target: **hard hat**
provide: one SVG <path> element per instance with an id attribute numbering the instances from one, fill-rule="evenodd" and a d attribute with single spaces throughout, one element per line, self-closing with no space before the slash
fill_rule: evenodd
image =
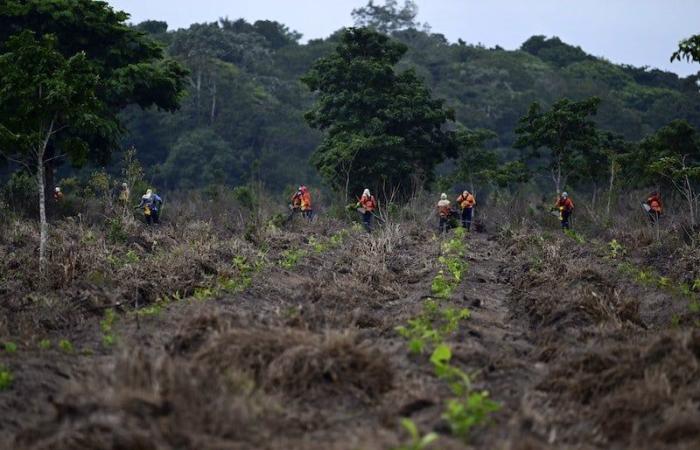
<path id="1" fill-rule="evenodd" d="M 125 183 L 122 183 L 122 187 L 126 188 L 127 187 L 127 183 L 123 182 Z"/>
<path id="2" fill-rule="evenodd" d="M 369 198 L 370 194 L 370 190 L 366 188 L 363 192 L 363 196 L 368 196 Z"/>
<path id="3" fill-rule="evenodd" d="M 446 193 L 442 193 L 441 196 L 441 200 L 446 200 L 447 198 L 447 197 Z"/>
<path id="4" fill-rule="evenodd" d="M 60 192 L 61 188 L 57 186 L 56 188 L 55 186 L 55 192 Z"/>
<path id="5" fill-rule="evenodd" d="M 468 190 L 464 190 L 462 195 L 466 195 L 464 196 L 468 195 L 469 191 Z"/>
<path id="6" fill-rule="evenodd" d="M 148 196 L 152 195 L 153 191 L 152 193 L 152 189 L 147 189 L 146 194 Z"/>
<path id="7" fill-rule="evenodd" d="M 566 197 L 564 198 L 568 197 L 568 193 L 566 192 L 562 192 L 562 197 Z"/>

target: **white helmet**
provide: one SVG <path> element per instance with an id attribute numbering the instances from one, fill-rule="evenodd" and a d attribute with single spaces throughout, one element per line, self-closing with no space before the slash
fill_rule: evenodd
<path id="1" fill-rule="evenodd" d="M 441 196 L 441 200 L 445 200 L 447 199 L 447 195 L 446 193 L 442 193 Z"/>
<path id="2" fill-rule="evenodd" d="M 568 193 L 566 192 L 562 192 L 562 196 L 563 198 L 567 198 L 568 197 Z"/>
<path id="3" fill-rule="evenodd" d="M 370 190 L 366 188 L 363 192 L 363 196 L 369 197 L 370 195 L 371 197 Z"/>

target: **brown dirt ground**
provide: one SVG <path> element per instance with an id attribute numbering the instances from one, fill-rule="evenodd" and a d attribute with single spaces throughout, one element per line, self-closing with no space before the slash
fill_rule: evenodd
<path id="1" fill-rule="evenodd" d="M 396 230 L 390 239 L 370 241 L 357 231 L 341 247 L 303 257 L 290 271 L 273 264 L 254 276 L 252 285 L 242 293 L 200 301 L 190 299 L 168 305 L 157 315 L 140 317 L 121 311 L 115 329 L 119 344 L 107 348 L 101 345 L 100 317 L 93 314 L 63 323 L 55 319 L 50 322 L 51 336 L 71 339 L 76 351 L 40 350 L 27 334 L 8 336 L 21 345 L 18 353 L 1 355 L 0 364 L 11 369 L 16 379 L 11 389 L 0 393 L 0 447 L 28 449 L 390 449 L 407 440 L 398 423 L 401 417 L 411 417 L 423 432 L 438 431 L 440 440 L 429 448 L 538 449 L 623 449 L 700 448 L 700 331 L 669 327 L 667 316 L 684 310 L 670 294 L 636 285 L 614 271 L 611 264 L 572 242 L 559 240 L 557 245 L 527 243 L 525 238 L 498 239 L 482 232 L 469 236 L 469 274 L 448 303 L 472 309 L 472 316 L 450 340 L 456 365 L 473 374 L 476 388 L 488 390 L 502 406 L 490 425 L 477 428 L 468 444 L 450 436 L 441 414 L 450 390 L 433 375 L 427 356 L 412 356 L 394 329 L 418 313 L 435 274 L 439 243 L 431 239 L 432 233 L 408 225 Z M 14 303 L 5 321 L 35 306 L 28 300 Z M 296 241 L 280 240 L 278 252 Z M 534 268 L 533 254 L 542 260 Z"/>

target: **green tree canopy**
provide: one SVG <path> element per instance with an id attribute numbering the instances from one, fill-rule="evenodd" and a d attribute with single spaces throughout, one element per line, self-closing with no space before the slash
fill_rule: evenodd
<path id="1" fill-rule="evenodd" d="M 317 102 L 305 116 L 310 125 L 326 132 L 325 138 L 313 156 L 314 163 L 331 186 L 339 190 L 345 187 L 356 189 L 386 185 L 408 192 L 416 180 L 423 182 L 432 180 L 434 167 L 447 156 L 453 156 L 455 152 L 452 134 L 444 131 L 442 126 L 454 118 L 451 110 L 445 108 L 442 100 L 435 100 L 413 70 L 397 73 L 394 67 L 406 51 L 406 47 L 375 31 L 365 28 L 349 28 L 341 34 L 340 43 L 333 54 L 317 61 L 302 81 L 317 95 Z"/>
<path id="2" fill-rule="evenodd" d="M 541 106 L 536 102 L 532 104 L 528 112 L 520 121 L 516 132 L 518 136 L 515 147 L 527 150 L 526 156 L 531 158 L 544 159 L 545 163 L 544 169 L 549 173 L 555 186 L 556 192 L 560 192 L 572 176 L 584 175 L 580 169 L 586 166 L 586 159 L 597 145 L 598 134 L 596 124 L 591 118 L 597 111 L 600 101 L 597 96 L 583 101 L 575 102 L 565 98 L 556 102 L 549 111 L 542 111 Z M 544 155 L 540 150 L 545 149 Z"/>
<path id="3" fill-rule="evenodd" d="M 399 30 L 411 28 L 417 28 L 421 25 L 415 21 L 418 13 L 418 8 L 414 0 L 404 0 L 404 5 L 400 8 L 397 0 L 385 0 L 384 5 L 376 5 L 373 0 L 369 0 L 366 6 L 352 10 L 352 16 L 357 27 L 364 27 L 371 28 L 385 34 L 390 34 Z"/>

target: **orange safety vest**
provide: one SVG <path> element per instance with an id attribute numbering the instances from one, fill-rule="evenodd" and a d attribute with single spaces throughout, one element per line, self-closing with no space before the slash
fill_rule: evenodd
<path id="1" fill-rule="evenodd" d="M 312 210 L 311 196 L 309 192 L 305 191 L 301 194 L 301 198 L 300 205 L 302 211 L 308 211 Z"/>
<path id="2" fill-rule="evenodd" d="M 361 205 L 366 211 L 371 212 L 376 208 L 376 202 L 374 196 L 362 196 L 360 200 Z"/>
<path id="3" fill-rule="evenodd" d="M 469 193 L 466 197 L 464 195 L 460 195 L 457 199 L 457 203 L 459 204 L 462 209 L 465 209 L 474 207 L 476 203 L 473 195 Z"/>
<path id="4" fill-rule="evenodd" d="M 660 198 L 656 196 L 651 196 L 653 197 L 648 198 L 647 203 L 650 206 L 651 210 L 659 214 L 661 214 L 662 210 L 662 206 Z"/>
<path id="5" fill-rule="evenodd" d="M 437 207 L 438 209 L 438 213 L 441 218 L 445 218 L 450 216 L 451 210 L 449 201 L 443 201 L 446 203 L 442 204 L 442 200 L 438 203 Z"/>
<path id="6" fill-rule="evenodd" d="M 574 206 L 573 202 L 570 197 L 565 199 L 561 198 L 557 201 L 556 207 L 563 211 L 567 211 L 569 212 L 573 210 Z"/>

